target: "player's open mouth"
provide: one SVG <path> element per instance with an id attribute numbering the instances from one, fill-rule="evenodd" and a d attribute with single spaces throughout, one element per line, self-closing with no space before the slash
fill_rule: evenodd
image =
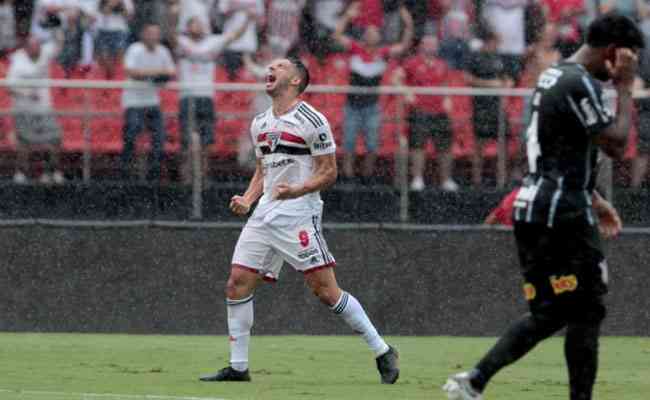
<path id="1" fill-rule="evenodd" d="M 276 81 L 276 77 L 274 75 L 268 74 L 266 77 L 266 82 L 267 84 L 271 84 L 275 82 Z"/>

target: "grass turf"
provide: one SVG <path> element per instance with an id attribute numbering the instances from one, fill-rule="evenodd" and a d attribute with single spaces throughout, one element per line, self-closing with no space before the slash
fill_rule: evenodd
<path id="1" fill-rule="evenodd" d="M 200 374 L 211 372 L 227 364 L 228 345 L 226 337 L 192 336 L 176 336 L 0 333 L 0 400 L 84 400 L 96 397 L 81 396 L 77 393 L 102 393 L 223 398 L 231 400 L 360 399 L 446 399 L 440 388 L 448 374 L 469 368 L 493 342 L 494 338 L 392 337 L 389 341 L 399 349 L 401 356 L 401 378 L 395 386 L 380 385 L 372 356 L 360 338 L 336 336 L 257 336 L 252 338 L 251 353 L 252 383 L 201 383 L 196 379 Z M 554 338 L 542 344 L 525 359 L 497 375 L 486 393 L 486 399 L 510 400 L 568 399 L 561 338 Z M 604 338 L 601 344 L 601 366 L 595 397 L 599 400 L 646 400 L 650 391 L 650 338 Z"/>

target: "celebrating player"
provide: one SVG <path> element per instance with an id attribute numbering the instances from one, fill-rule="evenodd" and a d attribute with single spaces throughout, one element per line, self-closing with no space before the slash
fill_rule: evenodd
<path id="1" fill-rule="evenodd" d="M 263 279 L 276 280 L 285 261 L 304 274 L 306 282 L 317 297 L 339 316 L 356 332 L 361 334 L 375 355 L 382 383 L 394 384 L 399 376 L 397 351 L 382 339 L 355 297 L 339 288 L 334 273 L 335 260 L 329 251 L 321 231 L 322 203 L 319 192 L 333 184 L 337 177 L 335 144 L 329 124 L 324 116 L 298 97 L 309 84 L 309 72 L 301 61 L 296 59 L 279 59 L 270 64 L 266 79 L 266 91 L 272 100 L 272 106 L 266 111 L 256 116 L 252 122 L 251 133 L 257 157 L 257 167 L 248 188 L 243 196 L 233 196 L 229 206 L 236 215 L 247 215 L 253 203 L 259 199 L 258 205 L 242 231 L 234 252 L 231 271 L 226 290 L 228 322 L 230 341 L 230 365 L 215 374 L 201 377 L 201 381 L 250 381 L 248 366 L 248 352 L 251 328 L 253 324 L 253 306 L 254 290 Z"/>
<path id="2" fill-rule="evenodd" d="M 594 191 L 598 148 L 613 158 L 621 158 L 625 151 L 629 132 L 632 107 L 632 88 L 637 67 L 637 51 L 645 46 L 643 36 L 633 21 L 623 16 L 611 14 L 598 18 L 589 26 L 586 42 L 572 57 L 547 69 L 540 75 L 532 100 L 532 115 L 527 134 L 527 151 L 529 173 L 514 202 L 514 231 L 525 282 L 524 291 L 531 312 L 514 323 L 473 370 L 452 376 L 443 387 L 450 399 L 479 400 L 488 382 L 498 371 L 521 358 L 538 343 L 566 326 L 565 355 L 569 378 L 571 400 L 591 400 L 597 370 L 600 327 L 606 312 L 603 299 L 607 291 L 608 271 L 597 226 L 599 218 L 604 236 L 616 234 L 620 229 L 620 221 L 614 209 Z M 601 82 L 611 80 L 618 94 L 617 117 L 606 108 L 602 98 Z"/>

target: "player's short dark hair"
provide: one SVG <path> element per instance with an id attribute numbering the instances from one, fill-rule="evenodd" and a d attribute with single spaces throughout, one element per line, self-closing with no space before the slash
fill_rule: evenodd
<path id="1" fill-rule="evenodd" d="M 628 17 L 614 12 L 603 15 L 596 19 L 589 25 L 587 33 L 586 42 L 589 46 L 599 48 L 606 47 L 613 44 L 616 47 L 635 48 L 640 49 L 645 47 L 645 43 L 644 36 L 636 23 Z"/>
<path id="2" fill-rule="evenodd" d="M 308 86 L 310 82 L 310 75 L 308 70 L 304 63 L 300 59 L 296 57 L 289 57 L 288 59 L 291 63 L 296 69 L 300 78 L 300 83 L 298 87 L 298 94 L 302 94 Z"/>

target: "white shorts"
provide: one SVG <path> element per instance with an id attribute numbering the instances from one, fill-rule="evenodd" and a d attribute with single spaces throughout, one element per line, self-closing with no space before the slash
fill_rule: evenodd
<path id="1" fill-rule="evenodd" d="M 329 251 L 321 232 L 321 214 L 300 216 L 274 215 L 262 219 L 249 220 L 243 229 L 236 245 L 232 260 L 233 265 L 258 272 L 267 280 L 275 281 L 279 278 L 279 274 L 285 261 L 291 265 L 297 270 L 306 273 L 317 269 L 335 266 L 335 260 Z"/>

